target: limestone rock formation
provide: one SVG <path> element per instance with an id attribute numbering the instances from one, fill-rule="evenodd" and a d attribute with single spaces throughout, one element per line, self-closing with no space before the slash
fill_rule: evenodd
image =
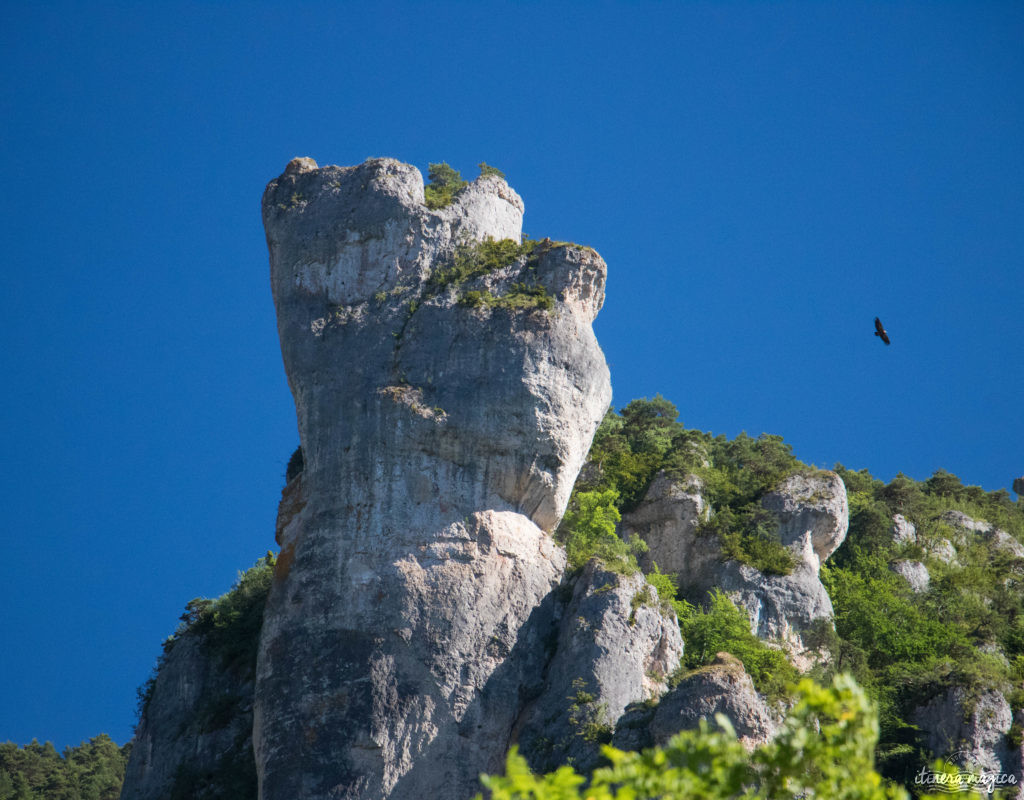
<path id="1" fill-rule="evenodd" d="M 622 520 L 621 531 L 624 537 L 638 536 L 649 545 L 643 557 L 649 564 L 657 563 L 662 572 L 677 572 L 681 594 L 693 603 L 702 602 L 711 589 L 719 587 L 749 614 L 752 631 L 762 639 L 782 641 L 799 668 L 809 667 L 814 657 L 806 652 L 801 634 L 818 619 L 832 619 L 832 603 L 818 576 L 819 565 L 832 554 L 845 538 L 849 520 L 845 487 L 839 476 L 831 472 L 791 474 L 778 488 L 762 497 L 761 504 L 778 518 L 780 542 L 796 557 L 796 566 L 789 575 L 767 575 L 750 566 L 726 559 L 716 538 L 699 534 L 698 528 L 706 513 L 706 503 L 700 495 L 700 482 L 695 476 L 677 482 L 662 473 L 655 479 L 640 505 Z"/>
<path id="2" fill-rule="evenodd" d="M 962 687 L 955 686 L 921 706 L 914 714 L 912 720 L 923 732 L 925 746 L 939 759 L 949 758 L 958 766 L 990 772 L 1015 774 L 1020 754 L 1014 753 L 1006 739 L 1012 723 L 1011 709 L 1003 694 L 994 689 L 985 690 L 977 698 Z"/>
<path id="3" fill-rule="evenodd" d="M 779 533 L 782 544 L 816 570 L 839 546 L 845 538 L 848 527 L 848 507 L 846 491 L 842 480 L 836 473 L 823 471 L 810 473 L 799 473 L 789 476 L 778 489 L 766 495 L 762 500 L 762 506 L 778 515 L 780 523 Z"/>
<path id="4" fill-rule="evenodd" d="M 945 512 L 940 516 L 940 520 L 954 529 L 960 540 L 959 544 L 966 544 L 971 536 L 979 536 L 989 543 L 994 550 L 1016 558 L 1024 558 L 1024 546 L 1007 532 L 1000 529 L 985 520 L 977 520 L 958 510 L 950 510 Z"/>
<path id="5" fill-rule="evenodd" d="M 546 245 L 486 274 L 452 272 L 455 250 L 486 238 L 520 240 L 523 204 L 500 177 L 479 178 L 438 212 L 425 207 L 419 170 L 391 159 L 374 159 L 354 167 L 318 167 L 309 159 L 297 159 L 265 190 L 263 210 L 284 364 L 296 406 L 305 467 L 287 519 L 279 527 L 281 551 L 261 636 L 255 695 L 254 739 L 262 799 L 461 797 L 475 792 L 480 772 L 499 771 L 521 706 L 539 691 L 555 623 L 555 589 L 564 574 L 564 553 L 548 535 L 560 519 L 595 429 L 610 402 L 609 372 L 590 326 L 604 299 L 605 263 L 587 247 Z M 537 296 L 550 298 L 550 309 L 528 300 Z"/>
<path id="6" fill-rule="evenodd" d="M 645 572 L 650 572 L 656 563 L 661 572 L 680 574 L 703 571 L 721 560 L 721 551 L 713 537 L 697 537 L 698 526 L 707 519 L 709 509 L 701 493 L 702 485 L 698 476 L 690 475 L 681 480 L 672 478 L 662 470 L 656 475 L 639 506 L 623 517 L 619 530 L 623 538 L 639 537 L 647 543 L 649 549 L 638 557 Z"/>
<path id="7" fill-rule="evenodd" d="M 187 633 L 176 639 L 164 659 L 138 726 L 121 793 L 122 800 L 164 800 L 171 796 L 193 796 L 195 787 L 208 785 L 213 775 L 221 786 L 230 783 L 239 796 L 255 797 L 256 775 L 251 736 L 254 687 L 250 676 L 228 669 L 207 647 L 202 636 Z"/>
<path id="8" fill-rule="evenodd" d="M 718 653 L 713 663 L 686 676 L 655 705 L 638 705 L 631 708 L 620 720 L 613 738 L 613 744 L 621 749 L 634 750 L 663 745 L 678 731 L 696 729 L 702 718 L 714 726 L 716 714 L 722 713 L 730 720 L 740 741 L 749 749 L 768 743 L 776 734 L 776 724 L 769 708 L 755 689 L 741 662 L 729 653 Z"/>
<path id="9" fill-rule="evenodd" d="M 892 537 L 893 543 L 897 545 L 902 545 L 913 544 L 917 542 L 916 527 L 900 513 L 893 516 Z"/>
<path id="10" fill-rule="evenodd" d="M 606 569 L 599 560 L 591 560 L 575 583 L 572 597 L 562 613 L 555 654 L 547 668 L 544 691 L 522 714 L 519 746 L 535 771 L 549 771 L 569 761 L 578 769 L 590 769 L 599 762 L 599 746 L 609 736 L 628 704 L 656 699 L 667 690 L 667 677 L 677 668 L 684 650 L 675 612 L 662 606 L 655 590 L 640 573 L 624 576 Z"/>
<path id="11" fill-rule="evenodd" d="M 916 594 L 927 590 L 930 583 L 930 574 L 925 564 L 919 561 L 903 559 L 899 559 L 890 563 L 889 568 L 906 580 Z"/>

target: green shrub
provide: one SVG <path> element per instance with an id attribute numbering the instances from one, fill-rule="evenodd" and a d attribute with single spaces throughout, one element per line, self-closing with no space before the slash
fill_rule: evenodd
<path id="1" fill-rule="evenodd" d="M 510 239 L 496 240 L 487 236 L 483 241 L 463 242 L 457 246 L 448 263 L 433 272 L 428 282 L 427 295 L 431 296 L 451 287 L 461 290 L 462 286 L 469 281 L 509 267 L 525 258 L 523 274 L 529 276 L 535 267 L 538 242 L 525 238 L 520 244 Z M 458 301 L 461 305 L 475 308 L 484 306 L 514 310 L 538 309 L 549 310 L 554 307 L 554 299 L 543 285 L 535 280 L 514 282 L 504 294 L 498 296 L 487 290 L 462 290 Z"/>
<path id="2" fill-rule="evenodd" d="M 469 184 L 463 180 L 460 173 L 445 162 L 429 164 L 428 173 L 429 183 L 424 186 L 425 203 L 428 208 L 435 210 L 448 205 L 452 202 L 455 194 Z"/>
<path id="3" fill-rule="evenodd" d="M 712 800 L 737 798 L 779 800 L 815 797 L 836 800 L 908 800 L 909 796 L 903 788 L 885 784 L 875 770 L 873 754 L 878 735 L 876 712 L 866 695 L 853 680 L 843 675 L 824 688 L 804 679 L 797 689 L 797 701 L 774 741 L 747 753 L 725 716 L 717 715 L 718 731 L 703 721 L 699 729 L 678 733 L 666 746 L 631 754 L 606 745 L 602 749 L 612 766 L 596 769 L 590 779 L 566 765 L 544 776 L 534 776 L 514 746 L 508 754 L 505 776 L 481 776 L 491 800 Z"/>
<path id="4" fill-rule="evenodd" d="M 674 676 L 673 683 L 677 683 L 689 671 L 711 663 L 719 651 L 729 652 L 741 661 L 758 691 L 773 698 L 783 697 L 799 675 L 781 650 L 768 646 L 752 633 L 747 615 L 735 606 L 727 595 L 716 589 L 710 592 L 706 610 L 683 601 L 679 621 L 685 649 L 681 671 Z"/>
<path id="5" fill-rule="evenodd" d="M 498 169 L 483 162 L 478 165 L 480 170 L 480 176 L 483 177 L 492 175 L 504 179 L 506 178 L 505 173 Z"/>
<path id="6" fill-rule="evenodd" d="M 734 511 L 728 506 L 723 507 L 699 527 L 698 533 L 705 536 L 712 535 L 719 538 L 725 556 L 751 566 L 766 574 L 785 575 L 790 573 L 798 562 L 790 551 L 782 545 L 778 537 L 779 522 L 775 515 L 758 504 L 750 503 Z"/>
<path id="7" fill-rule="evenodd" d="M 678 616 L 682 615 L 689 605 L 677 599 L 677 575 L 661 573 L 658 564 L 654 562 L 652 571 L 645 576 L 648 583 L 655 588 L 662 605 L 672 608 Z"/>
<path id="8" fill-rule="evenodd" d="M 591 558 L 600 558 L 612 570 L 630 573 L 638 570 L 635 554 L 640 547 L 645 547 L 642 541 L 625 542 L 616 535 L 615 526 L 622 518 L 616 506 L 617 495 L 614 491 L 582 492 L 574 495 L 555 537 L 565 545 L 570 568 L 580 569 Z"/>
<path id="9" fill-rule="evenodd" d="M 202 635 L 204 646 L 220 658 L 222 664 L 248 680 L 254 676 L 257 649 L 264 609 L 271 584 L 276 558 L 269 552 L 245 573 L 240 573 L 235 584 L 227 593 L 216 599 L 197 598 L 189 602 L 181 619 L 186 631 Z"/>
<path id="10" fill-rule="evenodd" d="M 452 285 L 458 286 L 474 278 L 482 276 L 510 266 L 523 256 L 528 256 L 532 251 L 533 243 L 519 244 L 510 239 L 496 240 L 487 236 L 484 240 L 464 242 L 457 246 L 448 264 L 434 271 L 431 276 L 429 283 L 430 288 L 436 291 Z"/>

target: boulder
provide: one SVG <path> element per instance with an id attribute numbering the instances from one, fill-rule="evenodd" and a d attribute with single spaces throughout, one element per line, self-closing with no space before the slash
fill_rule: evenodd
<path id="1" fill-rule="evenodd" d="M 914 592 L 919 593 L 927 590 L 930 582 L 930 575 L 927 568 L 922 562 L 903 559 L 890 562 L 889 568 L 895 573 L 899 575 L 907 581 Z"/>
<path id="2" fill-rule="evenodd" d="M 895 514 L 893 518 L 892 535 L 892 541 L 897 546 L 913 544 L 917 543 L 916 527 L 901 514 Z"/>

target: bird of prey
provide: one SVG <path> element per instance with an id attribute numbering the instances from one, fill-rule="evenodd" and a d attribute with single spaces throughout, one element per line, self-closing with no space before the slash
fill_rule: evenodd
<path id="1" fill-rule="evenodd" d="M 874 335 L 880 337 L 886 345 L 890 345 L 890 340 L 879 318 L 877 316 L 874 321 L 875 327 L 875 331 Z"/>

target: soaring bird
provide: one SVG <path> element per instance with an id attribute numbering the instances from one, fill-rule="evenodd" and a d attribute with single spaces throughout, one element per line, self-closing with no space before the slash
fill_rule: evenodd
<path id="1" fill-rule="evenodd" d="M 877 316 L 874 321 L 875 327 L 875 331 L 874 335 L 880 337 L 886 345 L 890 345 L 890 340 L 879 318 Z"/>

